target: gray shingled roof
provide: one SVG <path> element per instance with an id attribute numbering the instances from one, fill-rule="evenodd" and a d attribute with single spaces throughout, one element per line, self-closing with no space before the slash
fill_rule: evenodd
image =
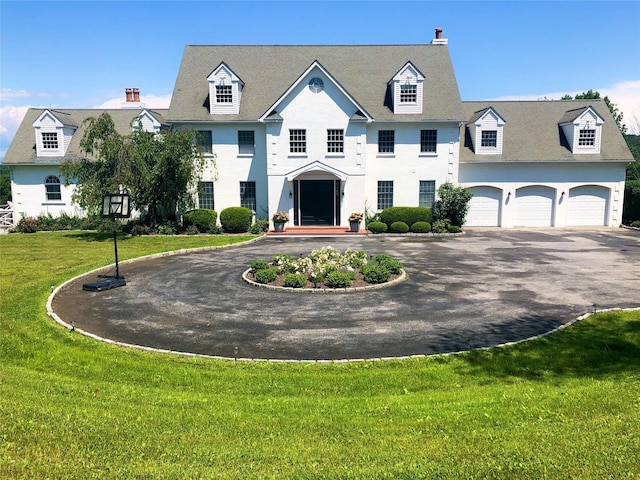
<path id="1" fill-rule="evenodd" d="M 139 108 L 133 109 L 50 109 L 48 110 L 66 125 L 78 126 L 78 130 L 74 134 L 64 157 L 36 157 L 35 138 L 33 123 L 46 109 L 38 108 L 30 108 L 27 112 L 16 133 L 3 159 L 3 164 L 60 164 L 66 159 L 76 158 L 81 155 L 79 144 L 84 134 L 83 122 L 86 118 L 97 117 L 104 113 L 108 113 L 112 118 L 117 131 L 124 135 L 131 132 L 131 121 L 144 110 Z M 164 109 L 146 109 L 152 116 L 162 124 L 166 124 L 165 116 L 168 110 Z"/>
<path id="2" fill-rule="evenodd" d="M 412 121 L 429 120 L 460 121 L 464 119 L 460 105 L 460 97 L 447 45 L 292 46 L 211 46 L 189 45 L 185 49 L 174 89 L 168 115 L 168 122 L 195 121 L 256 121 L 286 91 L 316 59 L 336 80 L 376 121 L 395 120 Z M 395 115 L 388 106 L 387 87 L 389 81 L 405 64 L 410 61 L 425 75 L 423 114 Z M 208 76 L 222 61 L 245 82 L 239 115 L 210 115 L 208 108 Z"/>
<path id="3" fill-rule="evenodd" d="M 496 101 L 462 102 L 468 124 L 476 116 L 477 112 L 493 107 L 505 121 L 504 130 L 503 151 L 502 155 L 476 155 L 473 150 L 468 128 L 464 126 L 461 131 L 460 163 L 571 161 L 581 162 L 598 161 L 633 161 L 633 157 L 609 110 L 603 100 L 577 100 L 573 101 Z M 574 155 L 568 147 L 559 124 L 572 116 L 576 118 L 576 110 L 581 112 L 590 106 L 605 120 L 602 129 L 601 154 L 584 154 Z"/>

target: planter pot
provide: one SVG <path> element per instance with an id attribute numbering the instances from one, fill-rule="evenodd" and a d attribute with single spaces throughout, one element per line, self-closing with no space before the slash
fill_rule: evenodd
<path id="1" fill-rule="evenodd" d="M 285 230 L 285 223 L 274 223 L 274 231 L 279 232 L 284 232 Z"/>
<path id="2" fill-rule="evenodd" d="M 358 232 L 360 229 L 360 222 L 350 222 L 350 231 L 353 232 Z"/>

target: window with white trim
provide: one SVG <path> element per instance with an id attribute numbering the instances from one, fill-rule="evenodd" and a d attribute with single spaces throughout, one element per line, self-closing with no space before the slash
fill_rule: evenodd
<path id="1" fill-rule="evenodd" d="M 203 131 L 205 130 L 198 130 L 197 132 L 198 134 L 196 138 L 197 143 L 201 148 L 203 153 L 212 153 L 212 132 L 209 130 Z"/>
<path id="2" fill-rule="evenodd" d="M 378 181 L 377 204 L 378 210 L 383 210 L 393 206 L 393 181 Z"/>
<path id="3" fill-rule="evenodd" d="M 344 129 L 327 129 L 327 153 L 344 153 Z"/>
<path id="4" fill-rule="evenodd" d="M 238 130 L 238 150 L 239 154 L 254 154 L 255 150 L 255 136 L 254 131 L 246 131 Z"/>
<path id="5" fill-rule="evenodd" d="M 61 184 L 58 176 L 51 175 L 45 178 L 45 183 L 46 201 L 61 201 Z"/>
<path id="6" fill-rule="evenodd" d="M 497 146 L 497 130 L 483 130 L 481 133 L 481 147 L 496 148 Z"/>
<path id="7" fill-rule="evenodd" d="M 240 206 L 248 208 L 255 212 L 256 210 L 256 181 L 240 181 Z"/>
<path id="8" fill-rule="evenodd" d="M 233 103 L 233 94 L 231 85 L 216 85 L 216 103 Z"/>
<path id="9" fill-rule="evenodd" d="M 420 149 L 421 153 L 435 153 L 437 145 L 437 130 L 421 130 L 420 135 Z"/>
<path id="10" fill-rule="evenodd" d="M 394 153 L 395 137 L 395 130 L 378 130 L 378 153 Z"/>
<path id="11" fill-rule="evenodd" d="M 435 201 L 435 181 L 431 180 L 427 181 L 419 181 L 419 206 L 422 207 L 433 208 Z"/>
<path id="12" fill-rule="evenodd" d="M 405 84 L 400 86 L 400 103 L 417 103 L 417 84 Z"/>
<path id="13" fill-rule="evenodd" d="M 290 129 L 290 153 L 306 153 L 306 129 Z"/>
<path id="14" fill-rule="evenodd" d="M 596 133 L 596 129 L 581 129 L 579 133 L 578 146 L 595 146 Z"/>
<path id="15" fill-rule="evenodd" d="M 58 138 L 58 132 L 42 132 L 42 143 L 43 149 L 59 149 Z"/>
<path id="16" fill-rule="evenodd" d="M 208 209 L 215 210 L 214 205 L 214 183 L 209 181 L 199 182 L 198 195 L 198 207 L 202 209 Z"/>

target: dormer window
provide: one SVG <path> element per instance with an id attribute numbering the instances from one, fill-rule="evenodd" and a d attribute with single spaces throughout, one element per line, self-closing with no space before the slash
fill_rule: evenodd
<path id="1" fill-rule="evenodd" d="M 596 154 L 600 153 L 603 119 L 592 106 L 588 106 L 573 110 L 567 111 L 559 123 L 569 148 L 573 154 Z"/>
<path id="2" fill-rule="evenodd" d="M 223 62 L 206 78 L 209 83 L 209 92 L 210 114 L 237 115 L 240 109 L 241 95 L 244 86 L 244 82 Z"/>
<path id="3" fill-rule="evenodd" d="M 486 148 L 497 148 L 497 130 L 482 130 L 481 135 L 481 147 Z"/>
<path id="4" fill-rule="evenodd" d="M 389 83 L 393 105 L 393 111 L 397 114 L 421 114 L 423 101 L 423 86 L 425 77 L 411 62 L 407 62 L 402 68 L 392 79 Z"/>
<path id="5" fill-rule="evenodd" d="M 59 147 L 58 142 L 58 136 L 57 132 L 42 132 L 42 145 L 43 149 L 48 150 L 55 149 L 56 151 Z"/>
<path id="6" fill-rule="evenodd" d="M 473 143 L 475 153 L 479 155 L 498 155 L 502 154 L 505 121 L 493 107 L 488 107 L 475 113 L 469 121 L 468 126 L 470 136 Z"/>

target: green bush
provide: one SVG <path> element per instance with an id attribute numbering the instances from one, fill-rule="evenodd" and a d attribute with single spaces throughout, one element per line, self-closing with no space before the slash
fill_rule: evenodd
<path id="1" fill-rule="evenodd" d="M 419 221 L 411 225 L 411 232 L 418 233 L 429 233 L 431 230 L 431 225 L 429 222 Z"/>
<path id="2" fill-rule="evenodd" d="M 306 287 L 307 279 L 304 274 L 289 273 L 285 275 L 284 282 L 284 287 L 298 288 Z"/>
<path id="3" fill-rule="evenodd" d="M 208 209 L 196 209 L 185 213 L 183 216 L 183 225 L 185 229 L 192 225 L 196 227 L 200 233 L 207 233 L 211 225 L 215 225 L 217 220 L 217 214 L 214 210 Z"/>
<path id="4" fill-rule="evenodd" d="M 385 267 L 375 262 L 370 262 L 363 266 L 361 272 L 363 275 L 365 281 L 372 284 L 378 284 L 383 283 L 388 281 L 391 275 L 390 271 Z"/>
<path id="5" fill-rule="evenodd" d="M 257 270 L 254 275 L 255 280 L 259 283 L 266 284 L 275 280 L 279 273 L 277 269 L 271 268 L 267 268 L 265 269 Z"/>
<path id="6" fill-rule="evenodd" d="M 448 228 L 451 224 L 451 223 L 448 219 L 444 219 L 442 220 L 438 220 L 432 223 L 432 232 L 437 233 L 446 233 L 448 232 Z"/>
<path id="7" fill-rule="evenodd" d="M 222 234 L 222 228 L 215 224 L 212 224 L 207 231 L 207 233 L 217 235 Z"/>
<path id="8" fill-rule="evenodd" d="M 380 265 L 384 267 L 392 274 L 400 274 L 403 267 L 402 263 L 394 259 L 390 255 L 382 253 L 384 254 L 378 254 L 372 257 L 370 263 L 376 264 Z"/>
<path id="9" fill-rule="evenodd" d="M 141 224 L 137 224 L 132 227 L 130 234 L 133 236 L 138 236 L 149 235 L 151 232 L 151 228 L 146 225 Z"/>
<path id="10" fill-rule="evenodd" d="M 186 235 L 197 235 L 199 232 L 198 228 L 194 225 L 190 225 L 186 228 L 185 232 L 188 234 Z"/>
<path id="11" fill-rule="evenodd" d="M 636 220 L 640 220 L 640 180 L 627 180 L 625 186 L 623 213 L 623 222 L 628 224 Z"/>
<path id="12" fill-rule="evenodd" d="M 446 228 L 449 233 L 459 233 L 462 231 L 461 227 L 460 227 L 456 225 L 450 225 L 446 227 Z"/>
<path id="13" fill-rule="evenodd" d="M 473 195 L 470 189 L 461 186 L 456 187 L 450 182 L 446 182 L 438 187 L 438 194 L 439 200 L 435 202 L 433 215 L 436 220 L 449 220 L 450 223 L 457 226 L 463 226 L 469 209 L 469 203 Z"/>
<path id="14" fill-rule="evenodd" d="M 385 233 L 388 229 L 388 228 L 387 224 L 382 222 L 374 221 L 369 224 L 368 229 L 370 231 L 374 234 Z"/>
<path id="15" fill-rule="evenodd" d="M 251 226 L 249 231 L 251 234 L 255 234 L 258 235 L 268 231 L 269 227 L 269 220 L 265 219 L 256 219 L 252 225 Z"/>
<path id="16" fill-rule="evenodd" d="M 156 226 L 155 232 L 162 235 L 175 235 L 178 231 L 178 226 L 175 222 L 169 221 L 164 221 Z"/>
<path id="17" fill-rule="evenodd" d="M 35 217 L 24 217 L 20 219 L 16 227 L 16 231 L 22 233 L 34 233 L 42 229 L 41 223 L 39 219 Z"/>
<path id="18" fill-rule="evenodd" d="M 406 222 L 401 221 L 397 221 L 397 222 L 392 223 L 390 227 L 390 231 L 394 233 L 406 233 L 409 231 L 409 227 Z"/>
<path id="19" fill-rule="evenodd" d="M 252 223 L 253 213 L 251 209 L 243 207 L 229 207 L 220 212 L 220 222 L 225 233 L 244 233 L 249 231 Z"/>
<path id="20" fill-rule="evenodd" d="M 327 275 L 325 283 L 329 288 L 345 288 L 350 286 L 353 281 L 356 277 L 355 272 L 343 271 L 333 271 Z"/>
<path id="21" fill-rule="evenodd" d="M 250 265 L 251 271 L 254 273 L 259 270 L 266 269 L 270 268 L 270 267 L 269 263 L 263 260 L 255 260 L 250 263 Z"/>
<path id="22" fill-rule="evenodd" d="M 631 226 L 635 228 L 640 228 L 640 220 L 636 220 L 631 223 Z"/>
<path id="23" fill-rule="evenodd" d="M 390 207 L 383 210 L 380 214 L 380 220 L 389 227 L 396 222 L 403 222 L 409 226 L 410 226 L 419 221 L 431 223 L 432 219 L 432 212 L 430 208 L 424 207 L 418 207 L 398 206 L 396 207 Z"/>

